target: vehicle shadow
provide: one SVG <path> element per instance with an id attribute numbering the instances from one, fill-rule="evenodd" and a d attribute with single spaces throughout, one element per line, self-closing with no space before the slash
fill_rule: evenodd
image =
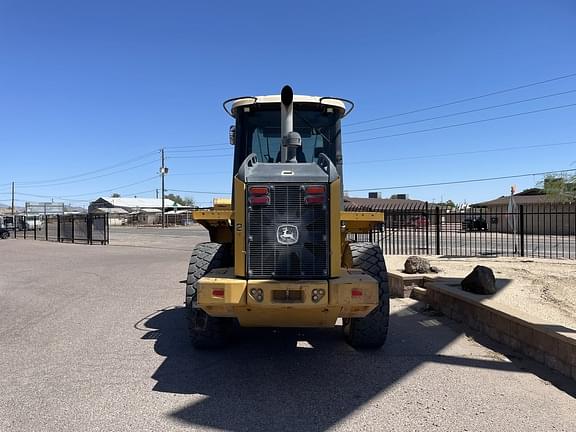
<path id="1" fill-rule="evenodd" d="M 521 372 L 513 362 L 453 355 L 443 349 L 462 333 L 453 329 L 446 319 L 439 317 L 430 317 L 409 309 L 401 310 L 391 316 L 391 327 L 388 341 L 383 349 L 375 351 L 356 351 L 342 340 L 340 328 L 326 329 L 240 329 L 232 345 L 223 351 L 197 351 L 190 347 L 186 328 L 184 307 L 161 311 L 144 322 L 147 332 L 142 339 L 156 339 L 155 351 L 166 359 L 151 377 L 157 382 L 153 390 L 161 392 L 206 395 L 190 405 L 170 414 L 183 423 L 234 431 L 327 430 L 379 394 L 385 391 L 424 363 L 431 362 L 475 368 L 485 368 Z"/>

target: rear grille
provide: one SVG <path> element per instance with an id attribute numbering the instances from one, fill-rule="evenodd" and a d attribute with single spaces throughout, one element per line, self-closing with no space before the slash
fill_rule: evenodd
<path id="1" fill-rule="evenodd" d="M 275 184 L 270 187 L 270 205 L 252 206 L 247 208 L 247 256 L 248 276 L 252 278 L 303 279 L 301 278 L 316 279 L 328 277 L 328 216 L 327 204 L 305 205 L 303 188 L 297 184 Z"/>

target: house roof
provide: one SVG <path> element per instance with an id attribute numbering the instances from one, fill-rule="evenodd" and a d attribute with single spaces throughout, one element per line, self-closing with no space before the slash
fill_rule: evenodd
<path id="1" fill-rule="evenodd" d="M 346 211 L 376 211 L 376 212 L 388 210 L 413 209 L 421 209 L 425 207 L 426 203 L 420 200 L 400 199 L 366 198 L 344 197 L 344 207 Z"/>
<path id="2" fill-rule="evenodd" d="M 103 207 L 105 208 L 99 208 L 95 209 L 95 212 L 101 213 L 116 214 L 129 214 L 127 213 L 129 212 L 122 208 L 113 207 L 111 208 Z"/>
<path id="3" fill-rule="evenodd" d="M 514 202 L 518 205 L 526 205 L 533 204 L 537 205 L 550 204 L 559 204 L 563 202 L 556 197 L 551 195 L 541 194 L 531 194 L 519 193 L 514 195 Z M 509 204 L 510 196 L 501 196 L 501 197 L 491 200 L 483 202 L 472 204 L 471 207 L 489 207 L 506 206 Z"/>
<path id="4" fill-rule="evenodd" d="M 102 197 L 95 201 L 103 200 L 111 204 L 116 207 L 135 208 L 162 208 L 162 199 L 158 198 L 140 198 L 120 197 L 116 198 L 110 197 Z M 164 207 L 174 207 L 175 202 L 170 199 L 166 198 L 164 200 Z"/>

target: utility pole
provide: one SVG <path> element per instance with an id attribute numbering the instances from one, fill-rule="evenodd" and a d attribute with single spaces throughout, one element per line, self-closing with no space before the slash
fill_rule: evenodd
<path id="1" fill-rule="evenodd" d="M 12 184 L 12 187 L 11 192 L 12 190 L 11 199 L 11 208 L 12 212 L 13 222 L 15 224 L 14 218 L 15 214 L 15 182 L 13 180 Z"/>
<path id="2" fill-rule="evenodd" d="M 165 228 L 165 185 L 164 178 L 168 171 L 168 170 L 165 166 L 165 161 L 164 148 L 162 148 L 161 151 L 161 166 L 160 170 L 161 178 L 161 191 L 162 195 L 161 196 L 162 204 L 161 208 L 162 228 Z"/>

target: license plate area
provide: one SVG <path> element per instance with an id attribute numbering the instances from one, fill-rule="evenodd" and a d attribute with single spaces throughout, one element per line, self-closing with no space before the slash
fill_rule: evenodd
<path id="1" fill-rule="evenodd" d="M 304 303 L 304 290 L 272 290 L 272 302 L 277 303 Z"/>

